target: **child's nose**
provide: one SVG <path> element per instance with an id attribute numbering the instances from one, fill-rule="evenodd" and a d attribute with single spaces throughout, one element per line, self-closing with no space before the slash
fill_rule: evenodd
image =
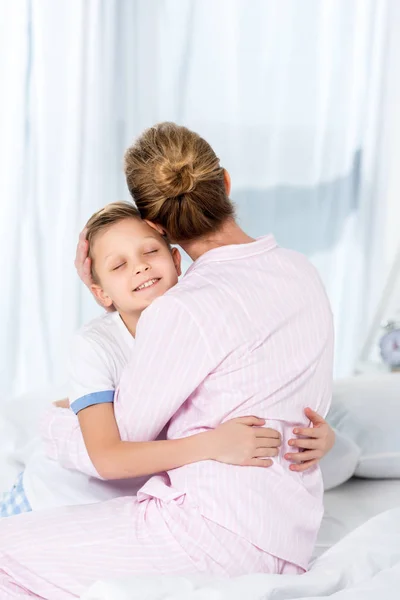
<path id="1" fill-rule="evenodd" d="M 144 263 L 139 265 L 136 268 L 136 274 L 144 273 L 150 269 L 150 265 Z"/>

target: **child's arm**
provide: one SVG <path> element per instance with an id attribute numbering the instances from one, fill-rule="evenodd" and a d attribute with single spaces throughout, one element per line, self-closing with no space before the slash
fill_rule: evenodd
<path id="1" fill-rule="evenodd" d="M 281 442 L 278 431 L 262 427 L 264 420 L 253 417 L 245 417 L 230 420 L 212 430 L 181 439 L 145 442 L 122 442 L 116 422 L 112 403 L 93 405 L 82 410 L 78 414 L 81 430 L 77 418 L 72 411 L 53 408 L 47 413 L 42 432 L 46 447 L 46 454 L 66 467 L 84 472 L 88 475 L 104 479 L 119 479 L 154 474 L 191 463 L 209 459 L 236 465 L 269 467 L 273 462 L 265 458 L 276 456 Z"/>
<path id="2" fill-rule="evenodd" d="M 88 454 L 101 477 L 105 479 L 122 479 L 154 474 L 203 460 L 215 460 L 233 465 L 269 467 L 273 463 L 265 457 L 277 456 L 281 441 L 278 432 L 262 427 L 266 421 L 253 417 L 244 417 L 230 420 L 212 430 L 179 439 L 142 442 L 126 442 L 121 440 L 112 404 L 90 406 L 78 414 L 81 430 Z"/>

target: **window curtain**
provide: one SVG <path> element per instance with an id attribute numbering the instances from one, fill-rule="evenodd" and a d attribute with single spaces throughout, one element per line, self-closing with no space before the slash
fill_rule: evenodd
<path id="1" fill-rule="evenodd" d="M 365 325 L 371 318 L 383 282 L 379 264 L 386 221 L 382 218 L 386 182 L 381 137 L 387 81 L 399 75 L 388 67 L 388 43 L 400 21 L 391 0 L 190 0 L 22 0 L 0 3 L 0 79 L 3 92 L 0 96 L 0 262 L 2 275 L 0 357 L 0 399 L 47 383 L 65 380 L 69 342 L 76 328 L 101 312 L 75 274 L 73 262 L 78 233 L 91 214 L 106 203 L 129 198 L 122 171 L 123 152 L 137 134 L 156 121 L 172 120 L 196 130 L 212 144 L 233 179 L 232 195 L 239 221 L 250 235 L 258 236 L 273 232 L 280 244 L 304 252 L 320 271 L 332 303 L 336 326 L 336 375 L 352 372 Z"/>

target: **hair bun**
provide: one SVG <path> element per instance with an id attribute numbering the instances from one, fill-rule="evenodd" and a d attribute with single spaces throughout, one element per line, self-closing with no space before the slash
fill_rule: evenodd
<path id="1" fill-rule="evenodd" d="M 193 164 L 187 162 L 174 164 L 169 161 L 165 161 L 155 168 L 154 176 L 156 185 L 157 185 L 162 193 L 169 198 L 177 197 L 190 192 L 193 190 L 196 184 L 196 175 L 193 168 Z"/>
<path id="2" fill-rule="evenodd" d="M 224 171 L 216 154 L 209 144 L 195 132 L 174 123 L 165 122 L 157 124 L 145 131 L 125 153 L 125 171 L 128 187 L 142 218 L 161 226 L 173 242 L 197 239 L 218 230 L 226 220 L 234 217 L 234 209 L 227 193 Z"/>

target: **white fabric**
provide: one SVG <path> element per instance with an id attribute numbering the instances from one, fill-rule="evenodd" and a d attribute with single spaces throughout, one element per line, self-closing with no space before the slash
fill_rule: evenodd
<path id="1" fill-rule="evenodd" d="M 40 417 L 52 401 L 67 397 L 67 385 L 54 385 L 38 389 L 18 397 L 2 397 L 0 403 L 0 493 L 9 490 L 19 472 L 21 472 L 37 446 L 37 432 L 39 428 Z"/>
<path id="2" fill-rule="evenodd" d="M 123 150 L 141 130 L 157 121 L 168 119 L 189 125 L 209 139 L 232 176 L 234 200 L 243 226 L 256 236 L 272 231 L 281 244 L 305 252 L 321 271 L 335 312 L 337 333 L 337 373 L 351 371 L 359 340 L 368 324 L 362 317 L 379 292 L 384 274 L 379 260 L 385 232 L 379 235 L 388 163 L 379 135 L 390 128 L 396 110 L 387 110 L 398 71 L 395 61 L 388 61 L 389 41 L 398 34 L 399 12 L 391 0 L 285 0 L 251 0 L 220 0 L 88 1 L 44 0 L 32 2 L 2 2 L 0 18 L 0 79 L 4 92 L 0 98 L 0 270 L 4 292 L 1 296 L 0 385 L 6 394 L 19 394 L 48 382 L 64 380 L 68 343 L 77 328 L 100 311 L 76 277 L 73 265 L 77 234 L 93 211 L 111 201 L 129 198 L 121 169 Z M 398 235 L 395 223 L 391 237 Z"/>
<path id="3" fill-rule="evenodd" d="M 329 490 L 338 486 L 350 479 L 355 473 L 359 460 L 361 451 L 357 445 L 350 439 L 338 431 L 334 431 L 336 435 L 335 444 L 332 450 L 321 460 L 320 465 L 323 478 L 324 488 L 325 491 Z"/>
<path id="4" fill-rule="evenodd" d="M 400 503 L 400 480 L 372 480 L 353 478 L 344 484 L 325 493 L 324 498 L 324 517 L 313 554 L 313 559 L 318 557 L 348 534 L 371 518 L 389 509 L 399 507 Z"/>
<path id="5" fill-rule="evenodd" d="M 134 346 L 135 341 L 123 322 L 117 311 L 101 315 L 82 327 L 75 335 L 71 346 L 70 359 L 68 396 L 72 410 L 77 413 L 80 409 L 103 400 L 102 392 L 115 391 L 120 379 L 122 372 L 128 361 Z"/>
<path id="6" fill-rule="evenodd" d="M 226 580 L 208 577 L 134 577 L 123 580 L 97 582 L 86 593 L 81 596 L 82 600 L 138 600 L 144 598 L 148 600 L 230 600 L 305 600 L 329 598 L 335 600 L 375 600 L 380 597 L 389 600 L 398 600 L 398 592 L 400 584 L 400 507 L 381 514 L 359 528 L 328 551 L 316 561 L 308 573 L 300 576 L 270 575 L 254 574 Z"/>
<path id="7" fill-rule="evenodd" d="M 328 417 L 329 423 L 342 434 L 353 441 L 360 449 L 360 457 L 355 472 L 356 476 L 371 478 L 391 478 L 400 477 L 400 437 L 399 433 L 400 413 L 400 374 L 395 373 L 372 375 L 362 375 L 335 382 L 332 406 Z"/>
<path id="8" fill-rule="evenodd" d="M 143 478 L 106 481 L 95 478 L 74 470 L 70 470 L 63 467 L 57 462 L 50 459 L 44 454 L 43 447 L 39 438 L 27 463 L 23 476 L 23 485 L 26 496 L 33 510 L 39 510 L 61 506 L 68 506 L 92 503 L 124 496 L 135 496 L 147 478 Z"/>

